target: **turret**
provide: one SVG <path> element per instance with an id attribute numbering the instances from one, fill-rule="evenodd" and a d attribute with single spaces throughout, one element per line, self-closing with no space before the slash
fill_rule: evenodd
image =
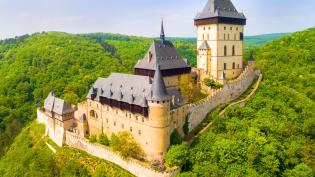
<path id="1" fill-rule="evenodd" d="M 253 52 L 251 52 L 249 57 L 248 64 L 249 67 L 254 68 L 254 64 L 255 62 L 254 61 Z"/>
<path id="2" fill-rule="evenodd" d="M 170 106 L 172 97 L 168 94 L 159 65 L 157 66 L 153 80 L 150 94 L 148 97 L 149 114 L 150 126 L 152 127 L 148 132 L 147 137 L 151 140 L 150 145 L 151 152 L 154 157 L 158 159 L 164 156 L 164 154 L 169 146 L 170 142 L 170 136 L 168 133 L 169 127 L 169 118 Z"/>

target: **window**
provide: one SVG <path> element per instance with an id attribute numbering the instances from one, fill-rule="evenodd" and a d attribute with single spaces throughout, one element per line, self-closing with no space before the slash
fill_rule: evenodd
<path id="1" fill-rule="evenodd" d="M 224 27 L 224 30 L 226 30 L 226 27 Z"/>
<path id="2" fill-rule="evenodd" d="M 130 128 L 130 132 L 132 132 L 133 131 L 131 126 Z"/>
<path id="3" fill-rule="evenodd" d="M 97 113 L 93 110 L 91 110 L 90 113 L 90 117 L 94 118 L 98 118 L 98 117 Z"/>
<path id="4" fill-rule="evenodd" d="M 230 27 L 230 31 L 231 30 L 234 28 Z"/>
<path id="5" fill-rule="evenodd" d="M 144 122 L 144 118 L 142 118 L 142 122 Z"/>
<path id="6" fill-rule="evenodd" d="M 203 33 L 203 37 L 202 37 L 204 41 L 205 38 Z"/>
<path id="7" fill-rule="evenodd" d="M 209 30 L 212 28 L 208 27 L 208 31 Z"/>
<path id="8" fill-rule="evenodd" d="M 228 34 L 228 40 L 230 40 L 230 34 Z"/>
<path id="9" fill-rule="evenodd" d="M 204 26 L 203 30 L 207 29 L 205 28 Z"/>
<path id="10" fill-rule="evenodd" d="M 138 130 L 138 134 L 141 135 L 142 134 L 141 130 Z"/>
<path id="11" fill-rule="evenodd" d="M 232 67 L 232 69 L 235 69 L 235 62 L 233 62 Z"/>
<path id="12" fill-rule="evenodd" d="M 124 129 L 124 124 L 121 125 L 122 129 Z"/>
<path id="13" fill-rule="evenodd" d="M 236 34 L 234 34 L 234 40 L 236 40 Z"/>
<path id="14" fill-rule="evenodd" d="M 238 27 L 236 27 L 236 31 L 238 31 Z"/>
<path id="15" fill-rule="evenodd" d="M 240 33 L 240 40 L 243 40 L 244 39 L 244 35 L 241 31 Z"/>
<path id="16" fill-rule="evenodd" d="M 232 55 L 235 56 L 235 46 L 233 44 L 232 51 Z"/>
<path id="17" fill-rule="evenodd" d="M 239 63 L 237 66 L 238 70 L 240 67 Z"/>
<path id="18" fill-rule="evenodd" d="M 224 63 L 224 70 L 228 69 L 227 68 L 227 63 Z"/>
<path id="19" fill-rule="evenodd" d="M 226 34 L 224 34 L 224 40 L 226 40 Z"/>
<path id="20" fill-rule="evenodd" d="M 207 40 L 211 39 L 210 38 L 210 35 L 208 33 L 207 35 Z"/>
<path id="21" fill-rule="evenodd" d="M 227 48 L 228 47 L 224 46 L 224 56 L 227 56 Z"/>
<path id="22" fill-rule="evenodd" d="M 114 126 L 116 126 L 116 122 L 114 120 Z"/>

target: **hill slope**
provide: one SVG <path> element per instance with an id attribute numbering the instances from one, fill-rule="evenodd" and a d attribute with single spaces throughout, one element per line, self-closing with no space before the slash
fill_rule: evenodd
<path id="1" fill-rule="evenodd" d="M 214 125 L 209 131 L 201 136 L 194 142 L 190 151 L 190 158 L 181 176 L 281 176 L 312 177 L 315 173 L 315 84 L 315 29 L 311 29 L 301 32 L 295 33 L 268 44 L 255 50 L 256 65 L 264 72 L 264 79 L 256 95 L 247 103 L 245 107 L 236 107 L 229 110 L 223 118 L 216 115 L 210 115 Z"/>
<path id="2" fill-rule="evenodd" d="M 280 38 L 286 35 L 288 35 L 291 33 L 276 33 L 272 34 L 268 34 L 252 36 L 245 36 L 246 45 L 245 46 L 246 49 L 255 48 L 263 45 L 269 42 Z"/>

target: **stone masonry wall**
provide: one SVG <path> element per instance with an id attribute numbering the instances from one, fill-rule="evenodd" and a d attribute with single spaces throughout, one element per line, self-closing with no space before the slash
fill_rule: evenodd
<path id="1" fill-rule="evenodd" d="M 255 78 L 254 66 L 252 65 L 248 65 L 240 76 L 235 80 L 230 81 L 225 84 L 223 88 L 214 92 L 206 98 L 205 99 L 198 102 L 199 103 L 189 105 L 189 130 L 191 131 L 199 125 L 206 117 L 209 112 L 210 112 L 219 105 L 228 103 L 236 99 L 244 93 L 252 83 Z"/>
<path id="2" fill-rule="evenodd" d="M 153 169 L 146 167 L 135 160 L 131 159 L 129 160 L 125 160 L 121 158 L 121 157 L 104 146 L 96 144 L 93 144 L 89 143 L 89 141 L 82 137 L 71 132 L 67 131 L 66 134 L 66 144 L 70 146 L 71 147 L 79 149 L 99 158 L 109 161 L 116 164 L 124 169 L 128 170 L 128 171 L 136 176 L 141 177 L 169 177 L 173 176 L 178 173 L 179 173 L 179 169 L 168 172 L 158 172 L 153 170 Z"/>

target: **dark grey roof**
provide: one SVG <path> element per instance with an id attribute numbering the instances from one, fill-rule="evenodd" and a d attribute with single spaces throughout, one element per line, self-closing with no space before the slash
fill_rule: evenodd
<path id="1" fill-rule="evenodd" d="M 96 91 L 95 100 L 98 101 L 100 96 L 107 98 L 143 107 L 147 107 L 147 98 L 150 94 L 151 88 L 150 78 L 146 76 L 135 75 L 125 74 L 113 73 L 107 78 L 98 78 L 91 89 Z M 86 98 L 91 99 L 91 90 Z"/>
<path id="2" fill-rule="evenodd" d="M 207 41 L 205 41 L 200 45 L 199 49 L 206 50 L 206 49 L 210 49 L 209 45 L 208 45 Z"/>
<path id="3" fill-rule="evenodd" d="M 95 91 L 95 101 L 100 101 L 100 97 L 103 97 L 143 107 L 148 107 L 148 103 L 147 100 L 156 101 L 162 101 L 169 100 L 174 96 L 175 104 L 170 108 L 176 108 L 184 104 L 183 100 L 181 95 L 177 89 L 172 89 L 166 90 L 165 84 L 160 70 L 158 68 L 154 78 L 152 82 L 149 76 L 134 75 L 113 73 L 107 78 L 98 78 L 91 89 Z M 94 92 L 89 92 L 87 98 L 92 99 L 91 94 L 94 94 Z"/>
<path id="4" fill-rule="evenodd" d="M 253 53 L 251 52 L 249 57 L 249 61 L 254 61 Z"/>
<path id="5" fill-rule="evenodd" d="M 196 18 L 195 18 L 196 20 L 201 19 L 213 18 L 218 17 L 234 18 L 239 19 L 246 19 L 246 18 L 243 13 L 239 13 L 236 9 L 231 0 L 208 0 L 208 1 L 202 12 L 197 14 Z"/>
<path id="6" fill-rule="evenodd" d="M 171 98 L 171 97 L 167 92 L 167 91 L 162 74 L 161 69 L 160 71 L 160 66 L 158 65 L 156 70 L 155 73 L 152 85 L 151 94 L 149 98 L 149 100 L 154 101 L 163 101 L 170 100 Z"/>
<path id="7" fill-rule="evenodd" d="M 171 41 L 163 40 L 165 41 L 159 40 L 154 40 L 149 50 L 143 59 L 138 61 L 138 62 L 135 66 L 135 68 L 140 69 L 155 70 L 157 65 L 161 66 L 161 70 L 177 69 L 184 68 L 190 68 L 189 64 L 183 60 L 172 43 Z"/>
<path id="8" fill-rule="evenodd" d="M 55 96 L 54 92 L 50 92 L 48 96 L 45 100 L 44 102 L 44 106 L 45 110 L 56 113 L 60 115 L 63 115 L 74 111 L 71 106 L 71 105 L 67 103 L 63 100 L 59 98 L 55 97 Z"/>

